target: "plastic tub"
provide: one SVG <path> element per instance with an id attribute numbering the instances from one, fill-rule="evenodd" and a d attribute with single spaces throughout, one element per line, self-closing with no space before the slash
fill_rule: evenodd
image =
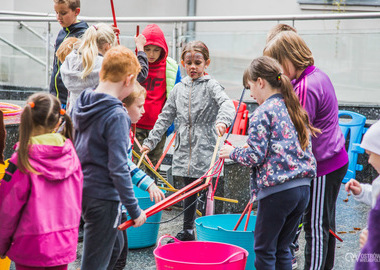
<path id="1" fill-rule="evenodd" d="M 159 224 L 145 224 L 141 226 L 136 228 L 135 227 L 131 227 L 127 229 L 128 244 L 128 249 L 134 249 L 143 248 L 152 246 L 156 244 L 159 228 Z M 136 198 L 138 199 L 139 205 L 141 209 L 146 209 L 155 204 L 150 199 L 149 193 L 138 188 L 134 185 L 134 190 Z M 160 222 L 161 220 L 162 212 L 160 212 L 148 218 L 146 222 Z"/>
<path id="2" fill-rule="evenodd" d="M 160 270 L 168 270 L 166 269 L 177 270 L 244 270 L 245 268 L 248 252 L 243 248 L 233 245 L 215 242 L 195 241 L 189 241 L 183 242 L 169 235 L 164 235 L 159 240 L 157 248 L 153 252 L 155 257 L 157 269 Z M 162 239 L 168 237 L 172 238 L 175 242 L 170 244 L 162 245 L 161 244 Z"/>
<path id="3" fill-rule="evenodd" d="M 197 239 L 200 241 L 211 241 L 232 244 L 241 247 L 245 249 L 250 253 L 247 259 L 246 270 L 251 270 L 255 269 L 254 264 L 255 257 L 254 248 L 254 232 L 256 221 L 256 216 L 252 215 L 250 217 L 248 226 L 246 231 L 244 231 L 246 216 L 244 217 L 236 231 L 233 231 L 233 229 L 237 223 L 238 220 L 241 215 L 239 214 L 225 214 L 221 215 L 216 215 L 200 217 L 195 220 L 197 235 Z"/>

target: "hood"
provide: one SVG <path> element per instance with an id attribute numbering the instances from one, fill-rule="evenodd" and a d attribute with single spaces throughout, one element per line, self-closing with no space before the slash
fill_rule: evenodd
<path id="1" fill-rule="evenodd" d="M 370 127 L 364 135 L 361 143 L 361 147 L 374 153 L 378 155 L 380 155 L 380 142 L 379 138 L 380 130 L 380 121 L 378 121 Z"/>
<path id="2" fill-rule="evenodd" d="M 211 76 L 210 75 L 207 75 L 203 76 L 199 78 L 194 81 L 190 78 L 192 77 L 187 76 L 180 81 L 187 86 L 192 86 L 193 84 L 197 84 L 202 82 L 207 81 L 211 79 Z"/>
<path id="3" fill-rule="evenodd" d="M 93 122 L 106 117 L 110 114 L 114 112 L 115 107 L 120 107 L 120 109 L 124 110 L 124 108 L 121 101 L 114 97 L 110 95 L 103 93 L 98 93 L 89 88 L 82 92 L 77 101 L 73 109 L 72 116 L 73 121 L 76 129 L 82 131 L 88 128 Z"/>
<path id="4" fill-rule="evenodd" d="M 84 33 L 89 26 L 88 25 L 85 21 L 79 21 L 79 22 L 72 24 L 68 27 L 63 27 L 64 31 L 69 32 L 66 30 L 69 30 L 71 32 L 75 32 L 82 31 Z"/>
<path id="5" fill-rule="evenodd" d="M 71 141 L 67 138 L 63 146 L 57 146 L 37 144 L 33 144 L 30 150 L 29 155 L 29 159 L 32 166 L 38 171 L 43 174 L 46 179 L 50 181 L 60 181 L 66 179 L 71 175 L 77 171 L 79 164 L 78 159 L 76 155 L 75 149 Z"/>
<path id="6" fill-rule="evenodd" d="M 60 69 L 62 80 L 66 88 L 70 91 L 81 91 L 85 89 L 90 87 L 94 88 L 98 85 L 99 81 L 99 73 L 102 65 L 103 57 L 98 55 L 95 60 L 94 67 L 92 71 L 86 78 L 82 79 L 81 77 L 83 70 L 82 60 L 81 59 L 77 52 L 77 50 L 73 50 L 66 58 L 62 65 Z"/>
<path id="7" fill-rule="evenodd" d="M 164 52 L 165 53 L 161 55 L 160 59 L 166 61 L 166 59 L 168 55 L 168 48 L 165 37 L 163 32 L 159 26 L 155 24 L 151 24 L 147 26 L 146 27 L 142 33 L 145 37 L 146 38 L 146 42 L 145 46 L 150 45 L 154 45 L 158 46 L 162 48 Z M 158 61 L 156 62 L 160 62 L 162 61 Z"/>

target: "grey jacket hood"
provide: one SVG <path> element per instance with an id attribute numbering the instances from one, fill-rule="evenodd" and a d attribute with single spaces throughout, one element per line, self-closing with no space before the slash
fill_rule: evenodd
<path id="1" fill-rule="evenodd" d="M 93 70 L 86 78 L 82 79 L 81 77 L 83 70 L 83 66 L 82 61 L 76 50 L 73 50 L 66 58 L 61 67 L 60 73 L 61 73 L 62 80 L 69 93 L 68 103 L 69 105 L 68 111 L 71 111 L 71 109 L 74 105 L 76 100 L 82 91 L 88 88 L 95 88 L 99 83 L 99 73 L 102 65 L 103 57 L 99 55 L 96 57 Z"/>

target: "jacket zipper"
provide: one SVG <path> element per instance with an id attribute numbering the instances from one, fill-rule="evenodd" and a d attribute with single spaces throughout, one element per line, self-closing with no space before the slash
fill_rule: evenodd
<path id="1" fill-rule="evenodd" d="M 188 112 L 189 126 L 189 147 L 190 151 L 189 155 L 188 170 L 188 174 L 190 178 L 190 166 L 192 153 L 191 140 L 191 129 L 192 125 L 191 114 L 191 98 L 192 90 L 194 82 L 192 82 L 192 84 L 190 88 L 189 95 L 189 108 Z"/>
<path id="2" fill-rule="evenodd" d="M 57 77 L 59 73 L 60 69 L 59 61 L 57 58 L 57 68 L 58 66 L 57 72 L 55 76 L 55 87 L 57 95 L 56 97 L 59 99 L 59 93 L 57 83 Z M 70 32 L 69 28 L 67 26 L 66 28 L 67 32 L 68 32 L 64 39 L 63 38 L 62 42 L 69 36 Z"/>

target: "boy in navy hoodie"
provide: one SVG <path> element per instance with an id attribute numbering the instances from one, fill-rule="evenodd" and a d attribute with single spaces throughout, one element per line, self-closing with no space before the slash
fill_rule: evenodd
<path id="1" fill-rule="evenodd" d="M 60 69 L 62 63 L 58 60 L 56 56 L 56 52 L 60 45 L 66 38 L 71 37 L 75 37 L 80 38 L 84 33 L 88 27 L 87 23 L 83 21 L 78 21 L 77 17 L 80 12 L 80 0 L 54 0 L 54 9 L 56 13 L 56 17 L 59 24 L 63 27 L 58 34 L 55 45 L 55 51 L 53 65 L 53 70 L 50 83 L 49 92 L 55 96 L 59 99 L 64 109 L 66 106 L 68 93 L 67 89 L 63 83 L 61 78 Z"/>
<path id="2" fill-rule="evenodd" d="M 74 106 L 72 112 L 75 131 L 75 145 L 82 167 L 84 177 L 82 211 L 82 215 L 85 222 L 83 252 L 81 270 L 96 270 L 113 269 L 121 251 L 124 245 L 123 232 L 116 230 L 121 220 L 121 203 L 125 206 L 129 214 L 134 221 L 136 227 L 141 226 L 146 220 L 145 212 L 138 207 L 138 202 L 134 194 L 128 162 L 129 139 L 126 130 L 130 130 L 131 121 L 121 101 L 133 91 L 135 79 L 140 71 L 140 66 L 136 56 L 132 51 L 122 46 L 112 47 L 105 55 L 100 72 L 100 81 L 98 87 L 94 90 L 90 88 L 81 93 Z"/>

